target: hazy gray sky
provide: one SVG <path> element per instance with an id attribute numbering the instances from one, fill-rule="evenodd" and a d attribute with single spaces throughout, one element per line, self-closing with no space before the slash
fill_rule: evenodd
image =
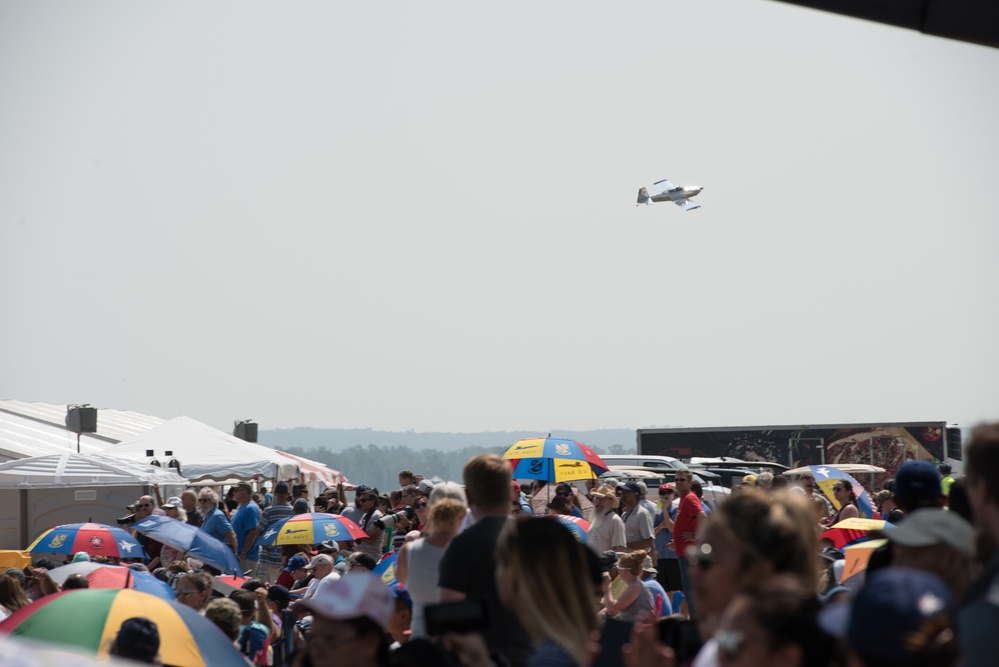
<path id="1" fill-rule="evenodd" d="M 966 424 L 999 417 L 999 207 L 999 50 L 763 0 L 661 1 L 641 3 L 168 3 L 11 1 L 0 4 L 0 254 L 3 326 L 0 398 L 93 404 L 170 418 L 183 414 L 227 430 L 235 419 L 254 418 L 264 428 L 301 426 L 458 431 L 945 419 Z M 697 212 L 665 204 L 635 208 L 637 188 L 663 178 L 704 187 Z"/>

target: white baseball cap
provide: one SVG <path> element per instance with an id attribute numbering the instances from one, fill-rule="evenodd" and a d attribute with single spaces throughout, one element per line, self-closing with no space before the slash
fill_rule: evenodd
<path id="1" fill-rule="evenodd" d="M 349 620 L 364 617 L 370 618 L 384 630 L 388 625 L 394 609 L 394 598 L 388 587 L 382 582 L 380 577 L 368 572 L 352 572 L 344 575 L 330 585 L 320 587 L 312 598 L 298 601 L 294 609 L 304 609 L 323 617 L 335 620 Z"/>

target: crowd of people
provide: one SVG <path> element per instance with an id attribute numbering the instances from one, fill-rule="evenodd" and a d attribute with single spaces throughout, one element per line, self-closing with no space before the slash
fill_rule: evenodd
<path id="1" fill-rule="evenodd" d="M 677 469 L 673 482 L 649 490 L 641 481 L 520 484 L 511 478 L 510 463 L 494 455 L 479 455 L 466 462 L 462 483 L 433 483 L 407 470 L 399 473 L 399 487 L 386 494 L 361 483 L 349 503 L 342 485 L 310 499 L 308 486 L 279 482 L 268 488 L 236 483 L 222 499 L 210 488 L 189 489 L 175 499 L 144 495 L 134 507 L 137 520 L 155 513 L 198 526 L 233 549 L 247 578 L 236 591 L 219 586 L 216 571 L 136 532 L 150 559 L 130 566 L 149 570 L 172 586 L 178 600 L 216 624 L 253 665 L 498 665 L 546 667 L 592 666 L 867 665 L 990 665 L 999 649 L 999 423 L 976 428 L 964 453 L 965 476 L 954 480 L 947 465 L 909 460 L 883 488 L 866 490 L 871 503 L 863 508 L 851 480 L 837 480 L 828 499 L 809 474 L 793 480 L 769 473 L 748 477 L 717 507 L 705 500 L 691 470 Z M 307 512 L 339 514 L 357 524 L 367 537 L 307 544 L 261 546 L 257 541 L 283 519 Z M 10 568 L 0 579 L 0 614 L 6 615 L 60 589 L 46 573 L 55 563 L 40 561 L 24 572 Z M 123 623 L 112 654 L 154 663 L 159 640 L 154 622 L 136 617 Z M 858 536 L 835 529 L 841 521 L 867 515 L 886 522 L 881 530 L 870 532 L 866 568 L 857 567 L 843 543 Z M 86 578 L 70 576 L 60 588 L 86 587 Z M 379 575 L 372 572 L 387 558 L 395 558 L 393 569 Z M 571 528 L 585 520 L 585 540 Z"/>

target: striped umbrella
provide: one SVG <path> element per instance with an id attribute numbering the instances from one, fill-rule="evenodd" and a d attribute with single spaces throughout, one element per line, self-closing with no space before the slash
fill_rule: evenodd
<path id="1" fill-rule="evenodd" d="M 338 515 L 325 513 L 305 513 L 294 515 L 275 524 L 259 538 L 256 544 L 261 546 L 280 545 L 315 544 L 328 540 L 339 541 L 349 541 L 368 537 L 367 533 L 349 518 Z"/>
<path id="2" fill-rule="evenodd" d="M 601 474 L 607 472 L 608 467 L 593 450 L 581 443 L 572 440 L 546 437 L 540 437 L 520 440 L 505 451 L 500 458 L 511 461 L 514 479 L 542 480 L 555 483 L 589 479 L 595 479 Z"/>
<path id="3" fill-rule="evenodd" d="M 0 623 L 0 633 L 38 641 L 77 647 L 100 656 L 107 656 L 110 645 L 124 621 L 134 617 L 145 617 L 156 624 L 160 637 L 160 652 L 163 664 L 181 667 L 202 667 L 245 664 L 242 655 L 233 644 L 213 623 L 190 608 L 177 602 L 168 602 L 155 596 L 130 589 L 78 589 L 46 596 L 19 610 Z"/>
<path id="4" fill-rule="evenodd" d="M 149 558 L 135 537 L 123 529 L 99 523 L 77 523 L 61 525 L 43 532 L 26 550 L 33 552 L 72 554 L 83 551 L 93 556 L 98 555 L 117 558 Z"/>
<path id="5" fill-rule="evenodd" d="M 579 542 L 586 543 L 590 523 L 584 519 L 569 515 L 553 513 L 545 516 L 549 518 L 553 518 L 569 529 Z"/>
<path id="6" fill-rule="evenodd" d="M 115 589 L 130 588 L 143 592 L 151 594 L 166 600 L 175 600 L 174 590 L 165 582 L 157 578 L 148 572 L 138 571 L 128 567 L 84 561 L 71 563 L 49 571 L 50 577 L 57 583 L 61 585 L 71 576 L 75 574 L 81 574 L 86 577 L 90 588 L 104 588 Z"/>

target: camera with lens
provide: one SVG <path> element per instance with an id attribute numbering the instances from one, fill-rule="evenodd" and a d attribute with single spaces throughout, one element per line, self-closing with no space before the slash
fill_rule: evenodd
<path id="1" fill-rule="evenodd" d="M 616 567 L 618 559 L 617 553 L 612 550 L 606 550 L 598 556 L 598 562 L 600 566 L 601 572 L 609 572 Z"/>
<path id="2" fill-rule="evenodd" d="M 125 506 L 129 514 L 115 520 L 119 526 L 127 526 L 136 522 L 135 513 L 139 508 L 138 502 L 132 503 Z"/>
<path id="3" fill-rule="evenodd" d="M 415 509 L 408 505 L 400 509 L 391 510 L 381 518 L 374 522 L 375 526 L 380 530 L 384 530 L 388 527 L 394 526 L 403 516 L 410 521 L 413 521 L 416 517 Z"/>

